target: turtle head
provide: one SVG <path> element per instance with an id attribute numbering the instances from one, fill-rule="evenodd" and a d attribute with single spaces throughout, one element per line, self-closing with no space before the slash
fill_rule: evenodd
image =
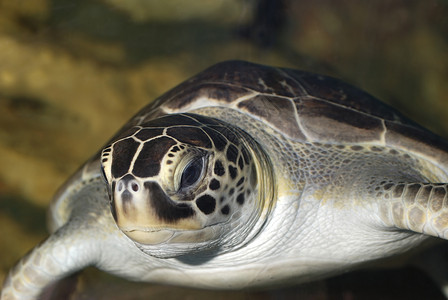
<path id="1" fill-rule="evenodd" d="M 131 128 L 103 150 L 101 159 L 103 172 L 110 189 L 112 213 L 119 228 L 124 233 L 146 252 L 158 256 L 175 256 L 188 253 L 193 250 L 202 250 L 216 247 L 228 239 L 234 242 L 246 238 L 249 234 L 248 226 L 259 221 L 262 211 L 268 206 L 265 202 L 265 193 L 260 193 L 260 170 L 254 149 L 241 132 L 213 119 L 195 115 L 180 114 L 166 116 Z"/>

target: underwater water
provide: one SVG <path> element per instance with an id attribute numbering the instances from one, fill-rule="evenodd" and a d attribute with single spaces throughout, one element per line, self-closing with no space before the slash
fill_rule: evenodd
<path id="1" fill-rule="evenodd" d="M 140 0 L 40 0 L 26 1 L 4 0 L 0 2 L 0 229 L 0 281 L 4 279 L 9 268 L 30 249 L 47 236 L 46 225 L 46 209 L 58 187 L 86 160 L 92 155 L 140 108 L 172 87 L 212 64 L 227 59 L 239 59 L 332 75 L 354 84 L 395 107 L 419 123 L 443 136 L 448 137 L 448 1 L 357 1 L 353 0 L 283 1 L 260 0 L 176 1 L 169 2 Z M 395 299 L 410 296 L 435 299 L 440 296 L 434 282 L 413 268 L 403 270 L 360 272 L 313 284 L 266 292 L 210 292 L 127 282 L 91 269 L 65 281 L 59 287 L 60 293 L 71 294 L 73 299 L 144 299 L 151 297 L 191 299 L 226 298 L 230 296 L 234 299 L 294 299 L 299 296 L 305 299 L 365 299 L 369 296 Z"/>

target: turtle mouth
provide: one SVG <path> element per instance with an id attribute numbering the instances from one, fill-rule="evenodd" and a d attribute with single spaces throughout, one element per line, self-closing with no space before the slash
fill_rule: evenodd
<path id="1" fill-rule="evenodd" d="M 169 240 L 173 237 L 174 231 L 161 228 L 138 228 L 132 227 L 134 228 L 120 228 L 122 232 L 132 240 L 142 244 L 155 245 L 167 242 Z"/>
<path id="2" fill-rule="evenodd" d="M 146 227 L 144 228 L 128 227 L 119 229 L 132 240 L 137 243 L 144 245 L 156 245 L 166 243 L 174 244 L 177 243 L 193 243 L 204 242 L 215 239 L 218 231 L 214 225 L 200 229 L 191 230 L 181 229 L 151 228 Z"/>

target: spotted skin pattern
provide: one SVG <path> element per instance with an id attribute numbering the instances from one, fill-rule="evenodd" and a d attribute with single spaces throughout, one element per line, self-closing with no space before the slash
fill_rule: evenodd
<path id="1" fill-rule="evenodd" d="M 256 188 L 256 176 L 252 159 L 238 137 L 238 132 L 233 132 L 228 126 L 212 119 L 206 119 L 198 115 L 180 114 L 167 116 L 132 128 L 119 139 L 103 150 L 101 159 L 103 171 L 111 189 L 111 202 L 112 212 L 119 227 L 152 228 L 156 227 L 172 228 L 187 227 L 196 229 L 228 221 L 231 216 L 239 212 L 248 201 L 253 201 L 251 194 Z M 191 187 L 182 187 L 182 177 L 190 165 L 199 162 L 201 170 L 194 170 L 189 172 L 201 173 Z M 144 204 L 140 203 L 141 199 L 140 189 L 144 189 Z M 149 213 L 152 217 L 143 219 Z M 146 213 L 140 212 L 147 209 Z"/>

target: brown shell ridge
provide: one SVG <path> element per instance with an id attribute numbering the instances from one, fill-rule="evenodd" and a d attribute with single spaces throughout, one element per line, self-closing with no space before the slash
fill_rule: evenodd
<path id="1" fill-rule="evenodd" d="M 167 114 L 185 112 L 211 106 L 237 110 L 262 122 L 287 137 L 296 141 L 311 141 L 344 144 L 353 143 L 371 143 L 399 148 L 405 151 L 411 151 L 429 159 L 437 160 L 439 164 L 447 165 L 448 147 L 446 142 L 367 93 L 353 86 L 335 78 L 292 69 L 270 67 L 242 61 L 227 61 L 212 66 L 164 94 L 139 112 L 133 120 L 124 129 L 129 128 L 130 124 L 139 124 Z"/>
<path id="2" fill-rule="evenodd" d="M 293 77 L 288 74 L 284 69 L 280 68 L 276 68 L 278 72 L 282 74 L 285 77 L 290 78 L 291 81 L 295 82 L 300 89 L 300 93 L 298 94 L 294 91 L 292 87 L 288 85 L 288 86 L 291 90 L 291 94 L 292 93 L 296 94 L 295 98 L 303 97 L 307 97 L 308 96 L 312 97 L 312 95 L 310 95 L 303 85 Z M 286 81 L 285 84 L 286 86 Z"/>
<path id="3" fill-rule="evenodd" d="M 448 142 L 444 139 L 421 127 L 410 126 L 385 120 L 386 131 L 384 136 L 385 144 L 389 147 L 404 150 L 411 153 L 416 156 L 428 161 L 442 169 L 445 175 L 444 183 L 448 178 Z"/>

